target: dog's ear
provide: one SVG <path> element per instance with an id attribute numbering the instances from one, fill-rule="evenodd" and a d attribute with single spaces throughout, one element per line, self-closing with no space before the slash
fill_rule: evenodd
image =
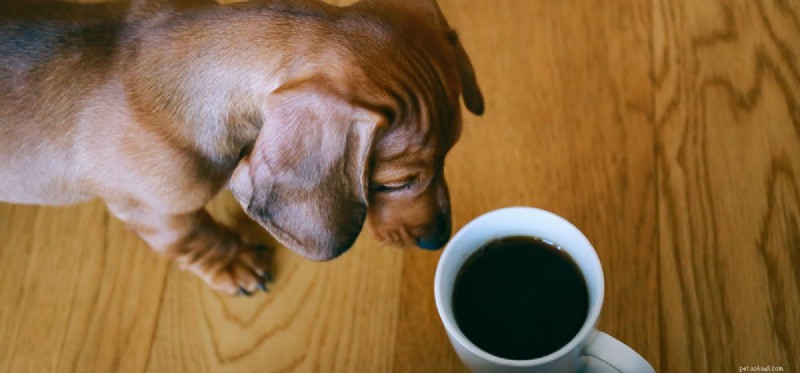
<path id="1" fill-rule="evenodd" d="M 469 111 L 476 115 L 482 115 L 484 111 L 484 101 L 482 93 L 479 87 L 473 66 L 455 31 L 451 29 L 447 33 L 448 40 L 454 48 L 456 55 L 457 65 L 461 86 L 461 91 L 464 102 Z"/>
<path id="2" fill-rule="evenodd" d="M 369 158 L 374 137 L 385 122 L 383 115 L 356 105 L 327 85 L 316 82 L 307 81 L 296 84 L 286 85 L 270 94 L 264 112 L 264 122 L 251 152 L 240 161 L 230 181 L 229 187 L 249 216 L 256 220 L 284 245 L 305 257 L 316 260 L 333 259 L 348 249 L 360 233 L 366 216 L 369 178 Z"/>

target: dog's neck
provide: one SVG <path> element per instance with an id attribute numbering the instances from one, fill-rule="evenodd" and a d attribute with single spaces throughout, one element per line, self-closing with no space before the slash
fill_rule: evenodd
<path id="1" fill-rule="evenodd" d="M 160 108 L 159 112 L 139 112 L 145 119 L 140 122 L 167 127 L 156 130 L 166 133 L 211 160 L 227 166 L 236 161 L 244 149 L 254 142 L 261 126 L 261 106 L 269 94 L 283 84 L 292 80 L 332 72 L 341 61 L 332 50 L 336 37 L 330 34 L 330 24 L 338 9 L 329 5 L 311 3 L 299 10 L 276 2 L 274 6 L 269 4 L 256 7 L 246 4 L 239 6 L 220 6 L 192 12 L 169 14 L 143 27 L 133 24 L 123 37 L 136 41 L 130 49 L 122 51 L 120 62 L 129 102 L 133 108 Z M 259 22 L 241 22 L 242 17 L 255 17 Z"/>

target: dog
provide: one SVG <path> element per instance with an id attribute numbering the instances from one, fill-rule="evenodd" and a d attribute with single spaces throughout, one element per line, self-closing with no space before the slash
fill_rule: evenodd
<path id="1" fill-rule="evenodd" d="M 226 185 L 246 212 L 282 244 L 308 259 L 323 261 L 338 257 L 352 245 L 368 219 L 378 239 L 397 245 L 437 249 L 445 244 L 451 233 L 450 202 L 443 170 L 445 156 L 459 138 L 461 127 L 460 98 L 471 113 L 482 115 L 484 103 L 471 61 L 434 0 L 364 0 L 344 8 L 311 0 L 275 0 L 224 5 L 138 2 L 95 5 L 35 5 L 3 2 L 0 12 L 0 200 L 10 203 L 60 205 L 101 198 L 112 213 L 158 252 L 199 276 L 212 288 L 228 294 L 247 294 L 262 288 L 269 277 L 266 260 L 256 245 L 246 243 L 233 230 L 215 222 L 203 207 Z"/>

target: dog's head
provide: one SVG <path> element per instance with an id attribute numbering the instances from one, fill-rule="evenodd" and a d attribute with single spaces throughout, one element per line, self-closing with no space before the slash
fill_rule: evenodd
<path id="1" fill-rule="evenodd" d="M 335 258 L 349 248 L 358 236 L 368 214 L 375 232 L 382 240 L 397 244 L 414 244 L 427 249 L 439 248 L 449 239 L 451 226 L 449 194 L 443 171 L 445 155 L 457 140 L 461 129 L 459 95 L 472 113 L 482 114 L 483 101 L 472 66 L 454 31 L 450 29 L 434 0 L 365 0 L 344 10 L 335 23 L 337 33 L 330 40 L 348 53 L 336 53 L 324 70 L 284 84 L 268 97 L 264 112 L 264 123 L 251 152 L 241 160 L 230 182 L 231 190 L 250 216 L 262 224 L 284 245 L 311 259 L 324 260 Z"/>

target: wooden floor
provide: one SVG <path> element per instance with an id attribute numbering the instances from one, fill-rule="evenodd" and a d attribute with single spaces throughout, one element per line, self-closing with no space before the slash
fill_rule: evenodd
<path id="1" fill-rule="evenodd" d="M 466 115 L 463 138 L 448 157 L 447 168 L 456 229 L 483 212 L 509 205 L 539 206 L 562 215 L 580 227 L 594 244 L 605 267 L 607 291 L 600 327 L 638 350 L 660 372 L 739 372 L 745 366 L 779 367 L 786 372 L 800 372 L 800 0 L 679 1 L 503 0 L 440 0 L 441 5 L 470 53 L 487 101 L 487 113 L 482 119 Z M 329 264 L 311 263 L 279 248 L 274 291 L 248 299 L 223 297 L 207 289 L 200 281 L 153 254 L 98 202 L 65 208 L 0 206 L 0 372 L 141 372 L 458 372 L 464 370 L 448 343 L 433 302 L 433 276 L 440 253 L 384 247 L 364 235 L 347 255 Z M 211 204 L 214 215 L 266 240 L 225 194 Z"/>

